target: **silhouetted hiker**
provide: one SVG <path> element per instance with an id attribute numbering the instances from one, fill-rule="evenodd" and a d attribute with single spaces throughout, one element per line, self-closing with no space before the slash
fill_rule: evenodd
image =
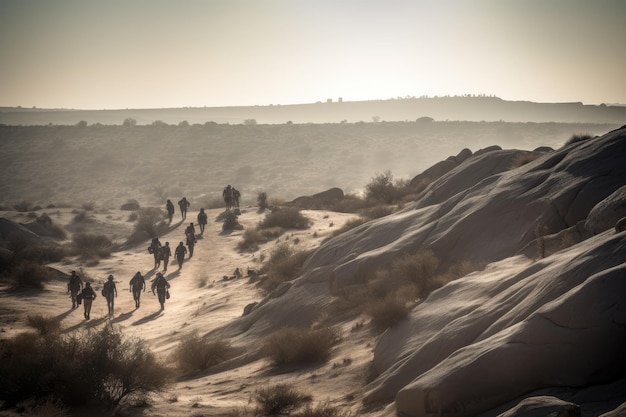
<path id="1" fill-rule="evenodd" d="M 179 269 L 181 269 L 183 264 L 185 254 L 187 253 L 187 250 L 184 245 L 182 241 L 181 241 L 175 250 L 175 256 L 179 266 Z"/>
<path id="2" fill-rule="evenodd" d="M 153 254 L 154 258 L 154 267 L 155 269 L 159 267 L 160 263 L 160 255 L 161 243 L 157 236 L 152 239 L 152 240 L 150 245 L 148 249 L 149 253 Z"/>
<path id="3" fill-rule="evenodd" d="M 146 287 L 144 278 L 140 272 L 138 271 L 131 279 L 129 283 L 130 287 L 129 291 L 131 291 L 133 295 L 133 300 L 134 298 L 136 308 L 139 308 L 140 304 L 140 298 L 142 290 L 145 292 Z"/>
<path id="4" fill-rule="evenodd" d="M 72 309 L 76 308 L 80 303 L 77 302 L 77 296 L 80 290 L 81 291 L 83 287 L 83 283 L 81 279 L 77 274 L 76 271 L 72 270 L 67 286 L 67 292 L 70 293 L 70 297 L 72 302 Z"/>
<path id="5" fill-rule="evenodd" d="M 238 190 L 233 187 L 232 190 L 232 198 L 233 206 L 237 209 L 239 209 L 239 202 L 241 195 L 241 194 Z"/>
<path id="6" fill-rule="evenodd" d="M 92 305 L 93 300 L 96 298 L 96 294 L 92 287 L 90 282 L 86 282 L 84 288 L 81 293 L 81 298 L 84 305 L 84 315 L 85 319 L 90 320 L 90 313 Z"/>
<path id="7" fill-rule="evenodd" d="M 204 210 L 204 208 L 201 208 L 199 213 L 197 217 L 198 225 L 199 223 L 200 233 L 203 234 L 204 230 L 207 223 L 207 216 Z"/>
<path id="8" fill-rule="evenodd" d="M 161 310 L 164 310 L 165 299 L 169 298 L 169 294 L 168 290 L 170 287 L 170 285 L 165 278 L 162 273 L 158 272 L 154 281 L 153 282 L 151 288 L 154 295 L 155 293 L 155 288 L 161 308 Z"/>
<path id="9" fill-rule="evenodd" d="M 185 235 L 191 235 L 195 237 L 195 227 L 193 223 L 193 222 L 186 227 L 185 231 Z"/>
<path id="10" fill-rule="evenodd" d="M 163 261 L 164 267 L 163 271 L 167 271 L 167 268 L 169 263 L 169 259 L 171 255 L 171 249 L 169 245 L 169 242 L 165 242 L 165 246 L 161 247 L 161 257 Z"/>
<path id="11" fill-rule="evenodd" d="M 166 203 L 166 208 L 168 215 L 169 220 L 169 224 L 171 224 L 172 220 L 175 210 L 174 206 L 170 199 L 168 199 Z"/>
<path id="12" fill-rule="evenodd" d="M 108 311 L 109 315 L 113 315 L 114 309 L 114 298 L 117 297 L 117 291 L 116 286 L 114 281 L 114 277 L 111 273 L 108 277 L 108 281 L 103 285 L 102 293 L 103 297 L 105 297 L 107 301 Z"/>
<path id="13" fill-rule="evenodd" d="M 223 198 L 225 202 L 226 206 L 226 207 L 229 211 L 232 206 L 232 188 L 230 184 L 224 188 L 223 193 Z"/>
<path id="14" fill-rule="evenodd" d="M 187 209 L 189 208 L 190 204 L 186 197 L 183 197 L 182 199 L 178 201 L 178 204 L 181 212 L 181 216 L 184 221 L 186 218 Z"/>

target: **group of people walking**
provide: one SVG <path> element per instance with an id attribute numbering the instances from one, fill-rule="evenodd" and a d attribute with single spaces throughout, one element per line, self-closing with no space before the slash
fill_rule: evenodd
<path id="1" fill-rule="evenodd" d="M 80 304 L 84 304 L 84 315 L 85 319 L 89 320 L 93 302 L 97 296 L 90 281 L 84 283 L 76 271 L 71 271 L 70 277 L 67 286 L 67 291 L 70 295 L 72 303 L 72 309 L 77 308 Z M 153 294 L 157 296 L 162 311 L 166 300 L 169 299 L 169 292 L 170 284 L 161 272 L 157 272 L 156 277 L 152 283 L 151 288 Z M 111 317 L 114 313 L 114 303 L 115 299 L 118 295 L 114 277 L 111 273 L 102 287 L 101 294 L 107 300 L 108 313 Z M 131 279 L 129 283 L 129 291 L 132 293 L 135 304 L 135 308 L 139 308 L 141 295 L 146 289 L 146 284 L 144 276 L 138 271 Z"/>

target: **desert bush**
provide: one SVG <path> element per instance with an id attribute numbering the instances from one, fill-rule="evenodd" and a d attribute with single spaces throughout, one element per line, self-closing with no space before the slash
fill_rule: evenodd
<path id="1" fill-rule="evenodd" d="M 262 350 L 263 354 L 271 360 L 273 364 L 278 366 L 285 365 L 298 365 L 322 362 L 329 360 L 333 346 L 339 341 L 339 336 L 336 330 L 329 327 L 314 330 L 283 327 L 266 337 L 263 343 Z"/>
<path id="2" fill-rule="evenodd" d="M 440 261 L 432 250 L 421 250 L 413 254 L 405 254 L 393 260 L 390 269 L 390 275 L 401 285 L 407 281 L 416 285 L 417 297 L 426 297 L 434 288 L 433 279 L 439 267 Z"/>
<path id="3" fill-rule="evenodd" d="M 395 187 L 393 183 L 393 176 L 390 170 L 385 172 L 378 174 L 371 179 L 369 183 L 365 187 L 365 195 L 367 200 L 373 200 L 388 204 L 393 203 L 396 193 Z"/>
<path id="4" fill-rule="evenodd" d="M 13 209 L 16 211 L 21 212 L 26 212 L 31 210 L 33 206 L 32 202 L 25 200 L 23 200 L 13 205 Z"/>
<path id="5" fill-rule="evenodd" d="M 121 210 L 132 211 L 137 211 L 140 209 L 140 205 L 138 201 L 134 199 L 130 199 L 120 207 Z"/>
<path id="6" fill-rule="evenodd" d="M 310 219 L 303 215 L 297 208 L 291 207 L 288 207 L 277 209 L 266 215 L 259 225 L 261 229 L 276 227 L 280 227 L 286 229 L 296 229 L 301 230 L 309 228 L 310 224 Z"/>
<path id="7" fill-rule="evenodd" d="M 24 260 L 20 262 L 11 270 L 10 275 L 14 290 L 15 289 L 23 289 L 28 288 L 43 289 L 44 283 L 56 278 L 56 274 L 48 268 L 36 262 Z"/>
<path id="8" fill-rule="evenodd" d="M 358 212 L 363 218 L 371 220 L 381 218 L 389 215 L 395 212 L 396 208 L 394 206 L 379 204 L 372 207 L 366 208 Z"/>
<path id="9" fill-rule="evenodd" d="M 66 248 L 56 244 L 52 243 L 50 244 L 45 244 L 31 245 L 27 246 L 14 256 L 15 260 L 20 261 L 29 261 L 36 262 L 40 264 L 44 264 L 52 262 L 59 262 L 66 256 L 67 252 Z"/>
<path id="10" fill-rule="evenodd" d="M 302 266 L 309 255 L 309 251 L 297 250 L 286 243 L 281 243 L 271 251 L 270 257 L 264 265 L 262 269 L 269 277 L 261 286 L 265 291 L 269 292 L 278 287 L 280 283 L 294 279 L 300 275 Z"/>
<path id="11" fill-rule="evenodd" d="M 301 393 L 290 386 L 286 384 L 278 384 L 273 386 L 259 388 L 255 393 L 255 397 L 257 404 L 257 410 L 255 415 L 262 416 L 281 416 L 290 415 L 290 413 L 299 408 L 306 403 L 312 401 L 312 397 L 308 395 Z"/>
<path id="12" fill-rule="evenodd" d="M 92 220 L 89 216 L 86 211 L 81 211 L 77 213 L 76 213 L 72 219 L 72 223 L 77 224 L 84 223 L 92 221 Z"/>
<path id="13" fill-rule="evenodd" d="M 81 205 L 81 208 L 86 211 L 93 211 L 95 208 L 95 203 L 91 202 L 86 202 Z"/>
<path id="14" fill-rule="evenodd" d="M 152 238 L 157 237 L 157 224 L 165 219 L 165 213 L 159 208 L 151 207 L 146 208 L 142 208 L 137 211 L 137 219 L 134 226 L 136 232 L 145 232 Z"/>
<path id="15" fill-rule="evenodd" d="M 371 318 L 371 325 L 373 330 L 377 333 L 381 333 L 388 328 L 393 326 L 408 316 L 409 309 L 405 300 L 395 294 L 388 294 L 385 298 L 374 300 L 368 304 L 366 312 Z"/>
<path id="16" fill-rule="evenodd" d="M 566 146 L 572 144 L 588 140 L 593 138 L 594 137 L 590 134 L 586 133 L 587 134 L 574 134 L 567 140 L 565 144 Z"/>
<path id="17" fill-rule="evenodd" d="M 259 249 L 259 244 L 266 243 L 268 240 L 266 236 L 258 229 L 245 229 L 242 236 L 242 241 L 239 242 L 237 246 L 240 251 L 255 251 Z"/>
<path id="18" fill-rule="evenodd" d="M 110 256 L 114 246 L 112 241 L 106 236 L 101 234 L 85 233 L 75 233 L 72 240 L 73 246 L 73 253 L 79 255 L 88 257 L 89 256 L 107 257 Z"/>
<path id="19" fill-rule="evenodd" d="M 42 314 L 36 314 L 32 315 L 28 315 L 27 320 L 28 326 L 36 330 L 40 336 L 45 336 L 58 333 L 60 330 L 60 319 L 41 315 Z"/>
<path id="20" fill-rule="evenodd" d="M 239 230 L 243 228 L 239 222 L 238 221 L 238 217 L 235 213 L 231 211 L 227 211 L 224 217 L 224 221 L 222 226 L 222 230 L 225 231 Z"/>
<path id="21" fill-rule="evenodd" d="M 143 341 L 131 338 L 125 338 L 120 331 L 106 325 L 103 329 L 62 334 L 64 333 L 51 334 L 45 337 L 31 333 L 20 334 L 13 338 L 3 341 L 1 348 L 0 374 L 10 382 L 0 392 L 0 397 L 8 406 L 29 399 L 57 398 L 66 406 L 98 405 L 112 407 L 133 395 L 158 391 L 166 385 L 169 373 L 166 368 L 158 363 Z"/>
<path id="22" fill-rule="evenodd" d="M 200 371 L 210 368 L 212 366 L 222 362 L 229 358 L 231 354 L 231 346 L 222 340 L 208 340 L 200 337 L 195 331 L 183 337 L 180 342 L 174 354 L 174 357 L 179 369 L 184 373 L 188 373 Z"/>

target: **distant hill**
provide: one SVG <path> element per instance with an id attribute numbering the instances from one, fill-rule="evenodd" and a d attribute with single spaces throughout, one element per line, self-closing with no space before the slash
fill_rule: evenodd
<path id="1" fill-rule="evenodd" d="M 412 98 L 350 102 L 344 101 L 329 101 L 310 104 L 222 107 L 150 109 L 90 110 L 19 108 L 0 108 L 0 124 L 11 125 L 74 125 L 83 120 L 89 124 L 120 125 L 127 119 L 134 119 L 140 126 L 160 122 L 175 125 L 185 121 L 191 124 L 203 124 L 207 122 L 238 124 L 324 123 L 390 121 L 413 121 L 422 117 L 429 117 L 439 121 L 495 121 L 518 122 L 607 123 L 623 124 L 626 120 L 626 106 L 614 105 L 585 105 L 579 102 L 571 103 L 540 103 L 524 101 L 509 101 L 494 97 L 437 97 L 433 98 Z"/>

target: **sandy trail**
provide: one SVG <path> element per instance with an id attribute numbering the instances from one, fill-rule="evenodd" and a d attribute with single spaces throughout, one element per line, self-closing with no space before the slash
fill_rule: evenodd
<path id="1" fill-rule="evenodd" d="M 148 241 L 100 260 L 96 265 L 87 266 L 85 262 L 74 258 L 52 266 L 64 272 L 81 269 L 93 283 L 99 297 L 94 301 L 90 321 L 83 319 L 83 307 L 72 310 L 64 279 L 50 282 L 42 292 L 32 292 L 16 297 L 1 291 L 1 311 L 7 313 L 2 321 L 2 333 L 7 337 L 24 330 L 28 314 L 40 314 L 59 318 L 64 331 L 93 328 L 109 323 L 121 327 L 125 335 L 138 337 L 148 342 L 154 352 L 164 361 L 173 365 L 171 355 L 183 335 L 196 331 L 203 335 L 242 315 L 245 305 L 262 299 L 263 293 L 245 276 L 248 267 L 259 269 L 278 241 L 268 242 L 255 252 L 238 252 L 237 245 L 242 239 L 243 230 L 222 233 L 222 222 L 217 220 L 223 209 L 206 210 L 209 220 L 203 236 L 199 236 L 192 259 L 187 257 L 181 270 L 172 257 L 165 275 L 171 285 L 171 296 L 162 312 L 156 297 L 149 289 L 156 272 L 152 256 L 147 251 Z M 287 383 L 311 394 L 316 402 L 328 402 L 353 410 L 359 407 L 359 389 L 364 385 L 367 367 L 371 361 L 372 336 L 357 324 L 358 319 L 342 325 L 342 341 L 329 363 L 282 374 L 276 373 L 266 359 L 260 359 L 240 367 L 219 372 L 211 370 L 174 383 L 164 392 L 154 397 L 150 412 L 171 416 L 186 416 L 201 410 L 209 415 L 222 415 L 234 409 L 255 406 L 251 403 L 255 390 L 260 387 L 280 383 Z M 321 211 L 302 211 L 313 223 L 312 228 L 301 231 L 289 231 L 277 240 L 294 244 L 300 249 L 313 249 L 354 215 Z M 191 211 L 184 222 L 175 216 L 170 232 L 159 238 L 163 244 L 167 240 L 173 248 L 184 238 L 184 229 L 198 213 Z M 109 273 L 114 274 L 118 293 L 113 317 L 108 317 L 106 302 L 99 292 Z M 140 307 L 136 310 L 128 282 L 138 270 L 146 277 L 146 291 L 142 294 Z M 130 234 L 133 225 L 125 221 L 127 213 L 108 212 L 100 216 L 102 223 L 113 222 L 117 233 L 126 228 Z M 238 221 L 246 228 L 252 228 L 265 216 L 254 207 L 245 207 Z M 229 280 L 222 279 L 233 274 L 236 267 L 241 269 L 245 277 Z M 70 214 L 61 214 L 59 220 L 68 221 Z"/>

